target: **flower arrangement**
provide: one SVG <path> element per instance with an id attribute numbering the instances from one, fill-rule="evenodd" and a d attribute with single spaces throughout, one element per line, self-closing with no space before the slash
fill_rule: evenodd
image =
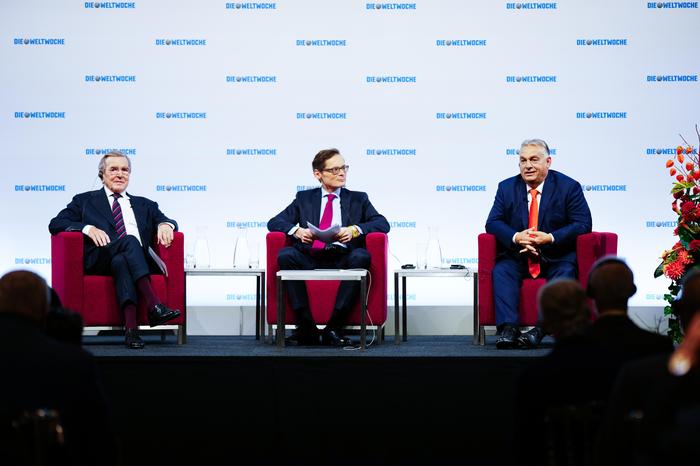
<path id="1" fill-rule="evenodd" d="M 674 180 L 671 192 L 673 199 L 671 206 L 673 211 L 678 215 L 677 226 L 673 233 L 679 239 L 670 249 L 664 251 L 661 256 L 661 262 L 654 272 L 654 277 L 665 276 L 671 280 L 668 293 L 663 296 L 668 303 L 664 310 L 664 315 L 669 316 L 668 335 L 676 342 L 681 342 L 682 336 L 679 320 L 671 305 L 677 298 L 685 274 L 696 265 L 700 265 L 700 164 L 698 158 L 698 152 L 681 136 L 686 146 L 676 147 L 676 156 L 666 162 L 666 167 Z M 696 124 L 695 129 L 700 142 L 700 133 Z"/>

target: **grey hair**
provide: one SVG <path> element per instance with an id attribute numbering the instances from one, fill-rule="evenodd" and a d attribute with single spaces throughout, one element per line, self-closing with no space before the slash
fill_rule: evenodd
<path id="1" fill-rule="evenodd" d="M 548 145 L 544 140 L 540 139 L 525 139 L 521 144 L 520 149 L 522 150 L 523 147 L 532 145 L 542 147 L 545 151 L 548 156 L 550 155 L 550 151 Z"/>
<path id="2" fill-rule="evenodd" d="M 103 156 L 100 160 L 98 166 L 98 178 L 102 179 L 106 166 L 106 159 L 113 157 L 122 157 L 126 159 L 129 167 L 129 171 L 131 172 L 131 161 L 129 157 L 120 151 L 116 150 L 115 151 L 111 151 Z"/>

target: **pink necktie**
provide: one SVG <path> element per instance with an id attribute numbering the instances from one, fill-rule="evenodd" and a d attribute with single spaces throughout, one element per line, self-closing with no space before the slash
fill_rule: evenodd
<path id="1" fill-rule="evenodd" d="M 319 225 L 319 229 L 322 230 L 329 228 L 331 224 L 333 217 L 333 209 L 332 202 L 337 196 L 333 194 L 327 194 L 327 202 L 325 206 L 323 214 Z M 314 240 L 312 247 L 313 250 L 320 250 L 325 248 L 325 243 L 318 240 Z"/>

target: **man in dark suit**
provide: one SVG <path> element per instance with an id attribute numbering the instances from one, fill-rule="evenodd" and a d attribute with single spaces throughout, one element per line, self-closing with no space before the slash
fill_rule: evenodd
<path id="1" fill-rule="evenodd" d="M 544 140 L 532 139 L 522 142 L 519 154 L 520 174 L 500 182 L 485 228 L 487 232 L 496 235 L 499 252 L 493 272 L 495 310 L 497 325 L 500 336 L 497 342 L 497 348 L 512 348 L 517 346 L 536 347 L 545 335 L 540 325 L 520 335 L 518 313 L 520 286 L 523 277 L 564 278 L 576 278 L 576 238 L 581 234 L 590 232 L 592 227 L 591 215 L 580 184 L 564 174 L 549 169 L 551 162 L 548 146 Z"/>
<path id="2" fill-rule="evenodd" d="M 4 379 L 0 386 L 0 464 L 34 464 L 41 458 L 41 464 L 65 464 L 78 465 L 115 464 L 118 456 L 116 443 L 111 425 L 108 406 L 104 396 L 93 357 L 76 344 L 60 342 L 46 335 L 45 331 L 50 293 L 45 281 L 31 271 L 13 271 L 0 278 L 0 373 Z M 48 429 L 52 422 L 58 422 L 62 429 Z"/>
<path id="3" fill-rule="evenodd" d="M 643 357 L 672 352 L 674 348 L 671 340 L 666 336 L 644 330 L 638 327 L 628 316 L 628 301 L 636 292 L 636 287 L 634 283 L 633 273 L 624 261 L 614 256 L 599 259 L 593 266 L 589 274 L 587 295 L 594 300 L 599 316 L 592 326 L 590 334 L 591 339 L 607 351 L 610 357 L 617 355 L 621 362 Z"/>
<path id="4" fill-rule="evenodd" d="M 54 235 L 66 231 L 81 231 L 84 235 L 84 265 L 86 274 L 101 275 L 110 275 L 114 276 L 117 299 L 124 314 L 126 331 L 125 342 L 127 347 L 135 349 L 143 348 L 144 344 L 139 335 L 136 314 L 138 299 L 145 300 L 148 311 L 149 324 L 153 326 L 160 325 L 179 316 L 181 311 L 169 309 L 161 303 L 151 287 L 150 270 L 157 271 L 148 251 L 152 240 L 157 236 L 157 242 L 167 247 L 171 244 L 177 224 L 162 213 L 155 202 L 143 197 L 129 195 L 126 191 L 131 173 L 131 161 L 126 155 L 115 151 L 104 155 L 98 164 L 98 175 L 104 185 L 103 189 L 79 194 L 49 223 L 49 232 Z"/>
<path id="5" fill-rule="evenodd" d="M 338 149 L 327 149 L 317 153 L 312 162 L 313 173 L 322 187 L 299 192 L 291 204 L 267 223 L 270 231 L 284 232 L 293 238 L 295 245 L 281 249 L 278 258 L 278 264 L 282 270 L 309 270 L 318 268 L 369 269 L 371 258 L 365 247 L 365 235 L 372 232 L 388 233 L 390 228 L 386 219 L 371 204 L 366 193 L 349 190 L 345 188 L 348 167 Z M 359 283 L 355 281 L 343 281 L 339 288 L 333 312 L 320 338 L 322 344 L 332 346 L 344 346 L 353 343 L 341 334 L 341 330 L 359 296 Z M 310 311 L 305 283 L 298 281 L 292 281 L 287 284 L 289 298 L 296 317 L 297 331 L 287 340 L 292 344 L 313 345 L 319 342 L 319 333 Z M 325 229 L 334 225 L 342 226 L 333 243 L 324 243 L 318 240 L 309 228 L 309 224 Z"/>

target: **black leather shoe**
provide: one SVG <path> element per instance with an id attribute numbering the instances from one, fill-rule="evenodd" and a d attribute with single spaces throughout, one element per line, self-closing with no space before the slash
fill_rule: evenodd
<path id="1" fill-rule="evenodd" d="M 181 312 L 178 310 L 173 310 L 168 308 L 162 304 L 157 304 L 148 312 L 148 316 L 149 324 L 152 327 L 163 324 L 167 322 L 180 316 Z"/>
<path id="2" fill-rule="evenodd" d="M 320 343 L 319 332 L 315 329 L 310 330 L 308 329 L 296 329 L 290 336 L 285 338 L 285 345 L 290 346 L 318 346 Z"/>
<path id="3" fill-rule="evenodd" d="M 518 341 L 521 347 L 526 348 L 536 348 L 540 343 L 544 336 L 544 332 L 542 328 L 537 326 L 524 333 L 519 336 Z"/>
<path id="4" fill-rule="evenodd" d="M 510 349 L 518 347 L 518 339 L 520 336 L 520 332 L 518 328 L 510 325 L 506 325 L 503 329 L 499 338 L 497 339 L 496 346 L 499 349 Z"/>
<path id="5" fill-rule="evenodd" d="M 125 334 L 125 346 L 130 349 L 142 349 L 145 345 L 143 341 L 140 337 L 137 328 L 130 329 L 126 329 Z"/>
<path id="6" fill-rule="evenodd" d="M 339 347 L 350 346 L 354 345 L 351 339 L 341 335 L 335 330 L 329 329 L 324 329 L 321 338 L 322 344 L 325 346 L 337 346 Z"/>

